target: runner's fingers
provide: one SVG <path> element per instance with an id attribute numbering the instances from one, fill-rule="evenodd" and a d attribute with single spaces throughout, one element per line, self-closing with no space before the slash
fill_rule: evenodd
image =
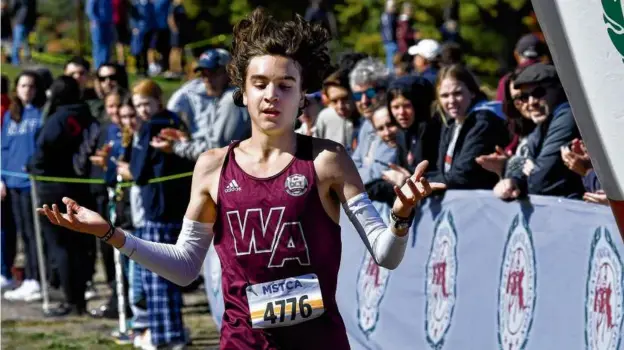
<path id="1" fill-rule="evenodd" d="M 410 201 L 413 205 L 416 202 L 421 195 L 419 194 L 421 193 L 419 189 L 412 179 L 410 178 L 408 178 L 406 182 L 412 193 L 412 195 L 410 199 Z"/>
<path id="2" fill-rule="evenodd" d="M 77 211 L 80 207 L 76 201 L 68 197 L 63 197 L 62 202 L 66 205 L 68 209 L 68 213 L 70 212 L 70 208 L 73 213 L 73 211 Z"/>
<path id="3" fill-rule="evenodd" d="M 74 214 L 72 209 L 70 205 L 66 205 L 67 216 L 67 220 L 70 224 L 74 224 L 75 220 Z"/>
<path id="4" fill-rule="evenodd" d="M 50 222 L 54 224 L 58 224 L 58 223 L 48 205 L 44 203 L 43 208 L 44 214 L 45 214 Z"/>
<path id="5" fill-rule="evenodd" d="M 422 176 L 425 172 L 429 164 L 427 160 L 424 160 L 417 165 L 414 173 L 414 177 L 412 178 L 418 179 L 422 177 Z"/>
<path id="6" fill-rule="evenodd" d="M 423 189 L 423 193 L 421 193 L 423 197 L 425 197 L 431 194 L 433 190 L 430 184 L 426 178 L 422 178 L 420 181 L 421 186 L 422 184 Z"/>
<path id="7" fill-rule="evenodd" d="M 406 205 L 410 205 L 410 202 L 408 198 L 406 197 L 398 186 L 394 186 L 393 188 L 395 193 L 402 203 Z"/>
<path id="8" fill-rule="evenodd" d="M 57 205 L 53 203 L 52 207 L 53 215 L 58 223 L 59 225 L 63 225 L 65 220 L 64 219 L 61 214 Z"/>

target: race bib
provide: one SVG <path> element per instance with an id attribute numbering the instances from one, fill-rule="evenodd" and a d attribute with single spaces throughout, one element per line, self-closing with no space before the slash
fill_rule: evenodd
<path id="1" fill-rule="evenodd" d="M 321 316 L 325 311 L 318 277 L 314 274 L 301 275 L 303 276 L 294 277 L 248 286 L 246 291 L 251 318 L 252 328 L 269 328 L 289 326 L 304 322 Z"/>

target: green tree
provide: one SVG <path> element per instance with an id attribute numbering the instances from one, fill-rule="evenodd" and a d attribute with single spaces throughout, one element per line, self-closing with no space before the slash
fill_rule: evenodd
<path id="1" fill-rule="evenodd" d="M 526 17 L 530 15 L 532 10 L 529 0 L 460 0 L 458 15 L 458 24 L 467 63 L 479 74 L 492 77 L 501 70 L 511 66 L 513 58 L 512 54 L 515 41 L 523 34 L 529 30 L 526 25 Z M 338 22 L 343 46 L 379 57 L 384 56 L 380 30 L 381 16 L 384 10 L 385 0 L 344 0 L 334 6 Z M 414 5 L 414 17 L 417 28 L 423 37 L 441 40 L 440 28 L 444 23 L 446 9 L 453 4 L 451 0 L 404 0 Z M 400 12 L 401 2 L 397 7 Z"/>

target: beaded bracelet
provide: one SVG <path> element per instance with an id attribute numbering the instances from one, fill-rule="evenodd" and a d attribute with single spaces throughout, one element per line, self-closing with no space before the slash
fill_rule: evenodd
<path id="1" fill-rule="evenodd" d="M 106 242 L 112 237 L 115 231 L 115 227 L 109 222 L 109 229 L 105 235 L 101 237 L 99 237 L 101 241 Z"/>

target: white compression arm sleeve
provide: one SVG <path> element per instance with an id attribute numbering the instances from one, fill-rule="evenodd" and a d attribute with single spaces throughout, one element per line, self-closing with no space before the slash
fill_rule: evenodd
<path id="1" fill-rule="evenodd" d="M 168 280 L 182 286 L 186 286 L 193 282 L 199 274 L 204 260 L 213 238 L 213 224 L 202 223 L 184 218 L 182 228 L 176 244 L 169 244 L 146 241 L 138 238 L 124 231 L 126 239 L 124 245 L 118 250 L 144 267 Z"/>
<path id="2" fill-rule="evenodd" d="M 377 263 L 379 265 L 388 269 L 395 269 L 402 260 L 406 249 L 407 241 L 407 235 L 400 237 L 394 234 L 385 224 L 365 192 L 350 199 L 345 203 L 343 203 L 343 207 L 350 220 L 355 227 L 365 245 Z"/>

